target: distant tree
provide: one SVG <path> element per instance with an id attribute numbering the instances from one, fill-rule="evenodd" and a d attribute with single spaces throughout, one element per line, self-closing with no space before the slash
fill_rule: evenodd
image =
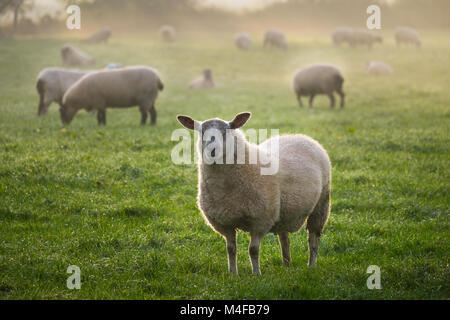
<path id="1" fill-rule="evenodd" d="M 13 13 L 13 32 L 16 32 L 17 30 L 19 15 L 21 12 L 21 8 L 25 0 L 0 0 L 0 16 L 7 13 L 12 11 Z"/>

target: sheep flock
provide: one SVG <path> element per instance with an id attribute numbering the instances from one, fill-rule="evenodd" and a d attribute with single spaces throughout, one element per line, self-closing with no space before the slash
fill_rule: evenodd
<path id="1" fill-rule="evenodd" d="M 229 121 L 216 118 L 203 121 L 195 120 L 188 116 L 180 115 L 176 118 L 183 127 L 203 135 L 210 129 L 221 133 L 227 148 L 217 149 L 215 156 L 224 159 L 230 154 L 227 143 L 232 140 L 242 147 L 246 156 L 252 152 L 268 155 L 274 144 L 278 146 L 278 171 L 271 175 L 260 175 L 260 169 L 264 166 L 261 162 L 224 165 L 215 161 L 211 163 L 200 162 L 198 166 L 198 206 L 207 224 L 225 239 L 228 258 L 228 271 L 233 274 L 238 273 L 236 231 L 242 230 L 250 233 L 249 256 L 254 274 L 261 274 L 259 256 L 261 241 L 268 232 L 278 235 L 283 265 L 290 263 L 289 233 L 297 232 L 305 223 L 308 236 L 310 267 L 316 263 L 319 249 L 319 239 L 330 214 L 331 180 L 331 165 L 327 152 L 318 142 L 308 136 L 297 134 L 279 136 L 276 141 L 272 138 L 258 145 L 248 142 L 240 129 L 250 120 L 250 112 L 242 112 Z M 98 125 L 106 125 L 106 109 L 138 107 L 141 114 L 140 124 L 145 125 L 149 116 L 151 125 L 157 125 L 156 100 L 167 84 L 155 66 L 123 66 L 119 63 L 110 63 L 103 69 L 94 69 L 97 59 L 69 42 L 60 49 L 62 66 L 48 67 L 40 72 L 36 81 L 36 88 L 39 96 L 38 115 L 44 116 L 53 102 L 58 103 L 62 123 L 68 126 L 81 109 L 96 113 Z M 340 109 L 344 108 L 346 94 L 343 87 L 346 82 L 345 72 L 337 65 L 317 60 L 314 64 L 299 65 L 297 70 L 292 70 L 291 89 L 299 106 L 303 107 L 302 97 L 308 97 L 310 109 L 317 94 L 329 97 L 330 108 L 335 108 L 335 93 L 339 98 Z M 259 48 L 263 54 L 277 54 L 281 60 L 294 44 L 290 44 L 287 36 L 279 29 L 268 29 L 262 36 L 262 43 L 258 43 L 255 36 L 245 31 L 237 33 L 229 46 L 235 46 L 237 56 Z M 383 38 L 375 31 L 340 26 L 331 32 L 331 43 L 336 47 L 332 50 L 370 50 L 375 46 L 383 45 Z M 192 89 L 192 95 L 198 94 L 198 90 L 216 90 L 224 79 L 205 64 L 202 69 L 195 71 L 184 89 Z M 417 31 L 409 27 L 398 27 L 393 36 L 397 47 L 422 48 L 422 43 Z M 358 67 L 369 76 L 395 76 L 393 67 L 373 55 L 373 59 Z M 174 26 L 164 25 L 157 30 L 162 46 L 175 48 L 183 33 L 178 33 Z M 81 41 L 85 45 L 108 45 L 113 34 L 109 27 L 104 27 Z M 199 139 L 197 151 L 201 158 L 207 148 L 218 140 L 210 138 Z"/>

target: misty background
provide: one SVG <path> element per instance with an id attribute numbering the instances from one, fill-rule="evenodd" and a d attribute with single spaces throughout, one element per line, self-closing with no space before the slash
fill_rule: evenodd
<path id="1" fill-rule="evenodd" d="M 372 4 L 378 4 L 381 8 L 382 29 L 391 29 L 403 24 L 422 29 L 450 28 L 450 1 L 446 0 L 127 0 L 84 0 L 76 1 L 54 0 L 0 0 L 0 35 L 24 34 L 43 36 L 70 33 L 75 36 L 82 36 L 106 25 L 113 29 L 114 34 L 147 33 L 163 24 L 170 24 L 182 32 L 195 32 L 212 33 L 225 30 L 231 32 L 246 30 L 250 32 L 260 32 L 268 28 L 278 28 L 288 32 L 308 32 L 328 30 L 337 26 L 364 27 L 367 19 L 366 8 Z M 65 20 L 69 15 L 64 11 L 69 4 L 78 4 L 81 9 L 81 30 L 68 30 L 65 25 Z"/>

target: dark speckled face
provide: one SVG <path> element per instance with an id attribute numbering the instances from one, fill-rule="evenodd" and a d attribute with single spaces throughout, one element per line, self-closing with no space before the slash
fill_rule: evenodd
<path id="1" fill-rule="evenodd" d="M 227 138 L 230 138 L 230 135 L 227 136 L 227 131 L 240 128 L 247 122 L 251 115 L 249 112 L 239 113 L 231 122 L 229 122 L 216 118 L 202 122 L 196 121 L 187 116 L 179 115 L 177 118 L 180 123 L 186 128 L 202 133 L 199 140 L 199 150 L 202 155 L 202 159 L 206 161 L 207 164 L 218 163 L 225 163 L 221 161 L 217 162 L 218 159 L 224 159 L 225 155 L 225 147 L 227 144 Z"/>
<path id="2" fill-rule="evenodd" d="M 226 137 L 227 129 L 231 129 L 229 122 L 215 118 L 217 119 L 213 119 L 207 120 L 201 123 L 202 151 L 211 146 L 213 147 L 211 150 L 211 156 L 215 158 L 216 154 L 223 154 L 223 150 L 218 150 L 223 148 L 224 145 L 226 145 Z M 212 146 L 213 143 L 216 146 Z"/>

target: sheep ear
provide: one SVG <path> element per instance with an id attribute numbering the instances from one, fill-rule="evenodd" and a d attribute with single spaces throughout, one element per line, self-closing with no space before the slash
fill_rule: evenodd
<path id="1" fill-rule="evenodd" d="M 195 125 L 196 121 L 189 117 L 187 116 L 179 115 L 178 114 L 177 119 L 185 128 L 192 130 L 194 130 Z"/>
<path id="2" fill-rule="evenodd" d="M 229 124 L 231 129 L 237 129 L 241 127 L 250 119 L 251 115 L 252 114 L 248 112 L 244 112 L 237 115 L 236 116 Z"/>

